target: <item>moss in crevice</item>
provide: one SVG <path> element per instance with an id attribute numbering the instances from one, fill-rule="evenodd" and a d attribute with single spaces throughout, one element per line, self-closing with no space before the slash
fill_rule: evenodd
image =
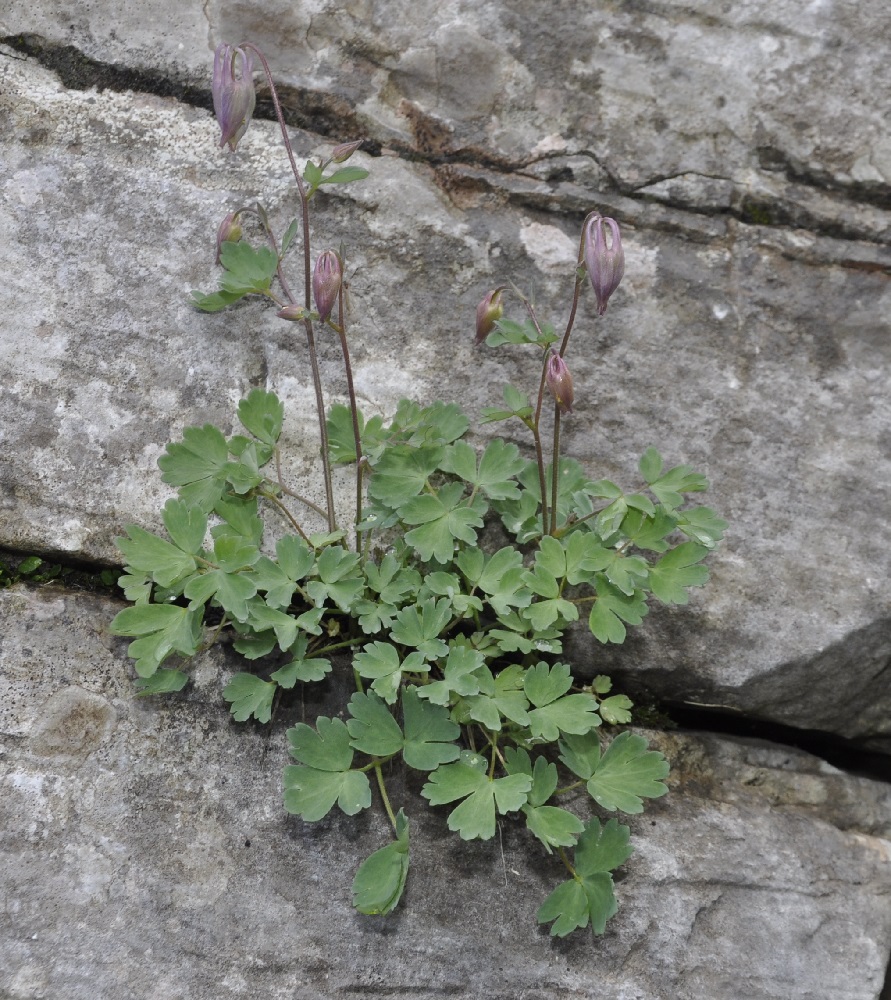
<path id="1" fill-rule="evenodd" d="M 81 565 L 66 564 L 34 554 L 20 553 L 0 549 L 0 590 L 18 584 L 23 584 L 34 587 L 50 584 L 61 584 L 71 589 L 120 597 L 117 581 L 122 572 L 112 567 L 93 567 Z"/>

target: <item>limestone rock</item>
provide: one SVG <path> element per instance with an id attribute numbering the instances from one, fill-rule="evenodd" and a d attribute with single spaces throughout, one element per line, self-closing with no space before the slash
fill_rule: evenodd
<path id="1" fill-rule="evenodd" d="M 470 351 L 474 305 L 487 289 L 510 278 L 536 291 L 542 312 L 559 326 L 566 314 L 578 225 L 593 204 L 620 219 L 626 236 L 627 276 L 601 322 L 584 302 L 570 359 L 576 386 L 576 416 L 564 425 L 564 447 L 595 475 L 634 485 L 636 458 L 649 444 L 710 474 L 713 504 L 732 524 L 708 588 L 686 608 L 657 612 L 623 650 L 576 648 L 580 667 L 615 669 L 664 698 L 711 705 L 888 745 L 891 728 L 888 684 L 891 527 L 874 509 L 891 486 L 888 434 L 889 173 L 884 121 L 888 98 L 882 9 L 865 2 L 829 18 L 826 8 L 767 5 L 659 13 L 634 5 L 580 12 L 573 5 L 531 18 L 499 6 L 442 5 L 432 23 L 412 5 L 181 4 L 172 22 L 160 0 L 109 18 L 103 4 L 12 3 L 2 16 L 2 31 L 23 51 L 22 32 L 193 88 L 209 78 L 210 51 L 218 39 L 252 36 L 268 49 L 294 117 L 340 140 L 364 131 L 387 156 L 358 156 L 372 177 L 319 202 L 314 245 L 347 245 L 356 318 L 351 333 L 359 392 L 367 410 L 391 412 L 400 396 L 459 398 L 473 414 L 497 398 L 502 381 L 533 385 L 535 364 L 529 355 Z M 262 197 L 281 232 L 296 204 L 272 123 L 256 121 L 235 157 L 215 149 L 216 128 L 207 110 L 146 94 L 67 89 L 56 75 L 14 52 L 2 61 L 2 263 L 7 294 L 0 345 L 5 381 L 0 406 L 0 545 L 110 563 L 118 558 L 112 540 L 129 521 L 152 527 L 167 492 L 156 479 L 155 459 L 184 426 L 211 420 L 231 427 L 234 403 L 251 385 L 269 386 L 287 400 L 287 471 L 292 485 L 318 499 L 312 391 L 300 339 L 254 302 L 217 317 L 197 316 L 186 303 L 190 288 L 213 287 L 212 236 L 225 211 Z M 344 398 L 336 343 L 322 345 L 328 399 Z M 317 134 L 295 132 L 299 156 L 331 146 Z"/>
<path id="2" fill-rule="evenodd" d="M 360 859 L 387 841 L 386 820 L 374 809 L 351 819 L 338 815 L 312 825 L 283 813 L 280 770 L 287 761 L 285 728 L 301 718 L 295 703 L 269 727 L 232 723 L 219 692 L 235 664 L 224 650 L 200 656 L 193 686 L 171 699 L 137 699 L 123 643 L 104 632 L 119 603 L 63 590 L 0 591 L 1 837 L 0 992 L 9 997 L 178 1000 L 201 995 L 290 998 L 383 996 L 537 998 L 601 995 L 629 998 L 673 996 L 682 1000 L 768 1000 L 828 996 L 836 1000 L 877 1000 L 891 943 L 891 920 L 886 903 L 891 886 L 891 804 L 887 785 L 844 775 L 806 754 L 752 741 L 647 733 L 674 762 L 670 793 L 631 822 L 636 849 L 618 885 L 621 909 L 600 939 L 581 934 L 556 943 L 535 923 L 534 912 L 563 870 L 508 819 L 494 842 L 465 844 L 447 832 L 444 811 L 430 812 L 419 796 L 420 776 L 392 774 L 395 795 L 412 819 L 412 872 L 402 907 L 386 919 L 357 916 L 348 901 L 353 872 Z M 68 698 L 77 698 L 116 724 L 99 727 L 84 713 L 77 754 L 59 754 L 41 721 Z M 304 706 L 309 716 L 321 706 L 311 688 Z"/>

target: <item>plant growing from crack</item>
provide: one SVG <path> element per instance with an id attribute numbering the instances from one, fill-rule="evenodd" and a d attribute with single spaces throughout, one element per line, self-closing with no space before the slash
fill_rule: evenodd
<path id="1" fill-rule="evenodd" d="M 253 63 L 258 59 L 266 75 L 298 193 L 299 213 L 279 239 L 261 205 L 229 213 L 217 232 L 220 290 L 193 296 L 198 310 L 218 311 L 251 294 L 271 299 L 283 320 L 303 326 L 318 410 L 324 505 L 300 496 L 283 482 L 279 447 L 285 407 L 272 392 L 255 388 L 237 407 L 244 433 L 229 437 L 212 425 L 188 428 L 159 461 L 164 480 L 179 492 L 161 511 L 168 539 L 131 525 L 117 543 L 127 562 L 120 583 L 132 605 L 116 616 L 111 629 L 134 639 L 129 648 L 145 695 L 182 690 L 188 679 L 181 663 L 227 635 L 252 668 L 235 674 L 222 691 L 235 719 L 267 722 L 298 685 L 321 684 L 348 655 L 355 689 L 341 717 L 320 717 L 287 730 L 292 764 L 284 769 L 284 808 L 311 823 L 338 807 L 349 816 L 371 806 L 373 782 L 395 836 L 361 864 L 353 884 L 354 905 L 364 914 L 390 913 L 402 895 L 409 868 L 409 819 L 391 800 L 385 777 L 396 759 L 427 776 L 420 794 L 433 806 L 451 806 L 447 826 L 464 840 L 493 838 L 499 816 L 516 814 L 549 854 L 556 852 L 569 874 L 540 907 L 537 918 L 559 937 L 589 925 L 599 934 L 617 908 L 612 873 L 630 856 L 629 828 L 610 815 L 583 818 L 557 802 L 582 787 L 603 813 L 640 814 L 644 799 L 664 795 L 668 762 L 627 726 L 633 704 L 602 675 L 580 684 L 561 658 L 563 632 L 583 615 L 599 643 L 620 643 L 647 612 L 649 598 L 678 605 L 709 576 L 703 561 L 726 525 L 708 506 L 685 506 L 686 496 L 706 489 L 706 480 L 684 465 L 668 469 L 652 447 L 640 459 L 643 489 L 627 492 L 609 480 L 591 480 L 576 461 L 560 455 L 560 421 L 573 410 L 574 388 L 566 357 L 584 286 L 590 281 L 600 315 L 623 277 L 624 257 L 618 224 L 594 211 L 583 222 L 568 319 L 560 335 L 517 290 L 524 321 L 504 319 L 505 285 L 490 292 L 477 307 L 476 344 L 529 346 L 538 353 L 537 386 L 531 397 L 507 384 L 502 405 L 483 410 L 483 423 L 520 420 L 531 432 L 535 458 L 527 461 L 516 446 L 495 437 L 480 451 L 467 440 L 469 421 L 456 404 L 401 402 L 391 419 L 365 418 L 356 405 L 348 343 L 342 255 L 332 250 L 310 253 L 310 204 L 323 186 L 360 180 L 368 172 L 346 164 L 361 142 L 343 144 L 299 170 L 269 67 L 257 47 L 249 43 L 216 52 L 213 93 L 224 144 L 234 150 L 248 127 L 254 104 Z M 331 328 L 340 339 L 349 400 L 326 411 L 314 337 L 318 327 Z M 355 506 L 346 513 L 335 511 L 331 464 L 349 464 L 355 472 Z M 302 281 L 295 296 L 285 270 L 285 256 L 298 237 L 302 245 Z M 479 547 L 479 532 L 487 522 L 499 522 L 508 543 L 488 553 Z M 254 216 L 265 244 L 256 247 L 244 238 L 245 219 Z M 321 516 L 325 530 L 313 531 L 307 519 Z"/>

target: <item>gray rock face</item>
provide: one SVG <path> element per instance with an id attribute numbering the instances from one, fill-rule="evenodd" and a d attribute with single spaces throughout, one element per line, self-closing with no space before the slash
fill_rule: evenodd
<path id="1" fill-rule="evenodd" d="M 189 695 L 168 699 L 136 699 L 121 642 L 103 630 L 120 604 L 92 596 L 22 589 L 0 593 L 0 706 L 3 912 L 0 916 L 0 991 L 5 996 L 113 1000 L 122 996 L 167 1000 L 199 996 L 299 998 L 381 996 L 534 998 L 587 997 L 784 1000 L 824 996 L 847 1000 L 875 1000 L 891 942 L 887 896 L 891 888 L 891 795 L 886 785 L 845 775 L 805 754 L 751 741 L 647 733 L 674 762 L 670 793 L 631 823 L 637 848 L 618 887 L 621 909 L 601 939 L 580 935 L 555 944 L 535 922 L 534 911 L 562 874 L 559 860 L 548 858 L 508 819 L 494 842 L 464 844 L 446 830 L 444 811 L 430 813 L 418 794 L 418 776 L 393 775 L 396 799 L 412 818 L 412 869 L 404 905 L 390 918 L 360 918 L 349 907 L 351 876 L 360 859 L 387 841 L 386 820 L 375 812 L 305 824 L 283 813 L 279 772 L 287 760 L 284 730 L 301 716 L 295 704 L 269 728 L 231 723 L 218 693 L 235 664 L 224 651 L 202 657 Z"/>
<path id="2" fill-rule="evenodd" d="M 641 3 L 522 10 L 510 4 L 210 2 L 109 4 L 10 0 L 0 14 L 0 261 L 5 281 L 0 333 L 0 547 L 107 565 L 120 561 L 112 540 L 129 522 L 156 529 L 166 496 L 155 461 L 183 427 L 210 421 L 232 430 L 235 403 L 254 385 L 272 388 L 287 402 L 285 478 L 301 493 L 321 499 L 311 381 L 303 341 L 257 302 L 207 317 L 186 304 L 191 288 L 213 289 L 213 232 L 227 210 L 262 199 L 281 233 L 297 204 L 274 124 L 256 120 L 235 156 L 219 151 L 208 98 L 215 44 L 251 37 L 270 55 L 300 159 L 362 134 L 369 137 L 368 180 L 323 194 L 314 208 L 313 248 L 346 245 L 353 303 L 351 341 L 358 390 L 366 413 L 391 413 L 400 397 L 459 400 L 473 415 L 498 399 L 505 380 L 531 389 L 538 365 L 529 354 L 471 350 L 474 306 L 487 290 L 510 279 L 535 292 L 541 315 L 561 327 L 567 314 L 580 222 L 593 206 L 621 221 L 627 274 L 602 319 L 585 296 L 569 357 L 578 397 L 562 443 L 593 475 L 637 486 L 636 460 L 647 445 L 710 475 L 710 502 L 732 525 L 706 588 L 686 608 L 656 609 L 623 647 L 600 647 L 579 631 L 570 650 L 577 671 L 606 672 L 653 695 L 891 746 L 891 528 L 880 507 L 890 488 L 891 175 L 889 45 L 884 4 L 704 3 L 694 9 Z M 106 637 L 112 603 L 62 592 L 0 592 L 0 716 L 5 907 L 0 908 L 0 993 L 13 997 L 356 996 L 360 995 L 661 998 L 878 998 L 891 937 L 888 909 L 888 788 L 834 771 L 799 752 L 690 734 L 658 737 L 674 765 L 672 793 L 635 824 L 638 849 L 620 886 L 622 910 L 603 939 L 551 943 L 533 915 L 560 872 L 507 823 L 497 844 L 443 847 L 443 817 L 422 818 L 412 778 L 401 790 L 416 822 L 412 881 L 402 913 L 377 922 L 355 916 L 348 902 L 353 868 L 387 836 L 377 815 L 304 826 L 280 810 L 283 719 L 271 733 L 230 723 L 216 692 L 231 662 L 206 656 L 190 694 L 165 702 L 135 700 L 123 644 Z M 328 402 L 346 398 L 337 343 L 320 344 Z M 345 476 L 334 484 L 345 511 L 353 488 Z M 521 426 L 505 431 L 528 450 Z"/>
<path id="3" fill-rule="evenodd" d="M 868 500 L 891 486 L 887 441 L 887 252 L 878 241 L 837 239 L 802 230 L 740 224 L 728 216 L 664 206 L 579 184 L 458 164 L 434 170 L 387 156 L 365 159 L 372 177 L 318 203 L 316 246 L 346 241 L 354 270 L 352 340 L 359 393 L 367 410 L 391 411 L 399 397 L 460 399 L 473 413 L 496 398 L 503 380 L 532 385 L 534 361 L 522 354 L 469 350 L 473 306 L 484 290 L 510 275 L 536 285 L 544 314 L 563 322 L 580 214 L 595 203 L 624 221 L 628 274 L 606 316 L 597 324 L 586 302 L 570 358 L 577 387 L 577 415 L 564 427 L 564 446 L 594 474 L 636 484 L 635 458 L 652 442 L 672 461 L 687 461 L 710 473 L 714 504 L 732 524 L 727 543 L 713 560 L 714 580 L 688 609 L 658 612 L 627 649 L 580 649 L 575 658 L 622 671 L 663 698 L 719 705 L 796 725 L 886 742 L 891 701 L 882 672 L 888 661 L 889 531 Z M 154 465 L 166 442 L 191 423 L 232 422 L 233 403 L 254 384 L 267 385 L 287 400 L 289 472 L 302 492 L 319 496 L 311 384 L 300 338 L 255 303 L 215 317 L 196 315 L 186 303 L 190 287 L 213 287 L 210 239 L 225 210 L 262 194 L 282 229 L 295 207 L 274 126 L 257 122 L 236 157 L 215 151 L 215 125 L 206 113 L 152 97 L 64 90 L 53 75 L 26 62 L 7 60 L 8 127 L 3 212 L 9 307 L 1 345 L 7 379 L 3 400 L 9 461 L 2 471 L 3 542 L 11 547 L 115 561 L 112 539 L 127 522 L 154 525 L 164 496 Z M 335 344 L 322 344 L 329 400 L 345 391 Z M 298 152 L 309 154 L 319 141 L 298 133 Z M 881 227 L 882 212 L 861 202 L 860 209 Z"/>

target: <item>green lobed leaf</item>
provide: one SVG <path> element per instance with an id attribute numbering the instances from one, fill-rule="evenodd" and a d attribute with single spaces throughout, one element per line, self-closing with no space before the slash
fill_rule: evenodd
<path id="1" fill-rule="evenodd" d="M 705 477 L 694 472 L 690 466 L 682 465 L 673 468 L 662 474 L 656 480 L 649 482 L 649 488 L 661 503 L 671 511 L 680 506 L 684 499 L 682 494 L 692 492 L 700 492 L 708 489 L 708 483 Z"/>
<path id="2" fill-rule="evenodd" d="M 246 398 L 241 400 L 238 407 L 238 417 L 243 426 L 259 440 L 271 446 L 276 444 L 281 433 L 284 416 L 284 405 L 274 393 L 255 387 Z"/>
<path id="3" fill-rule="evenodd" d="M 220 281 L 221 292 L 244 294 L 251 293 L 264 293 L 269 289 L 279 263 L 278 255 L 267 247 L 254 248 L 246 240 L 235 242 L 224 242 L 221 247 L 220 258 L 224 271 Z"/>
<path id="4" fill-rule="evenodd" d="M 639 624 L 648 611 L 645 594 L 641 591 L 636 591 L 631 595 L 624 594 L 601 577 L 596 582 L 597 599 L 592 608 L 589 617 L 589 627 L 593 635 L 601 642 L 623 643 L 626 636 L 626 630 L 623 622 L 630 624 Z"/>
<path id="5" fill-rule="evenodd" d="M 367 777 L 364 773 L 356 771 L 325 771 L 301 765 L 287 765 L 284 769 L 284 804 L 287 812 L 298 815 L 308 822 L 320 821 L 337 804 L 346 815 L 352 816 L 371 805 L 371 788 Z"/>
<path id="6" fill-rule="evenodd" d="M 677 527 L 684 533 L 711 550 L 723 536 L 723 532 L 728 527 L 727 522 L 718 516 L 711 508 L 703 506 L 676 512 Z"/>
<path id="7" fill-rule="evenodd" d="M 646 740 L 639 735 L 626 731 L 617 736 L 603 755 L 587 783 L 587 789 L 598 804 L 609 811 L 618 810 L 630 814 L 637 814 L 643 811 L 643 798 L 655 798 L 667 794 L 668 788 L 662 781 L 669 773 L 669 764 L 660 752 L 648 750 Z"/>
<path id="8" fill-rule="evenodd" d="M 267 682 L 252 674 L 246 673 L 236 673 L 223 690 L 223 696 L 230 704 L 230 711 L 236 721 L 245 721 L 252 716 L 259 722 L 268 722 L 271 717 L 273 699 L 277 686 L 274 682 Z"/>
<path id="9" fill-rule="evenodd" d="M 313 657 L 306 659 L 296 658 L 271 674 L 271 679 L 287 690 L 293 688 L 298 681 L 307 683 L 322 681 L 332 670 L 332 666 L 329 660 L 319 657 Z"/>
<path id="10" fill-rule="evenodd" d="M 413 448 L 406 446 L 387 448 L 376 466 L 368 487 L 369 495 L 394 510 L 422 491 L 429 477 L 437 469 L 443 453 L 442 447 Z"/>
<path id="11" fill-rule="evenodd" d="M 183 689 L 188 682 L 188 675 L 177 670 L 162 668 L 156 671 L 151 677 L 138 679 L 136 686 L 139 695 L 150 695 L 177 692 Z"/>
<path id="12" fill-rule="evenodd" d="M 600 714 L 605 721 L 610 724 L 628 724 L 631 720 L 630 710 L 633 706 L 633 702 L 625 695 L 614 695 L 601 702 L 599 708 Z"/>
<path id="13" fill-rule="evenodd" d="M 651 483 L 657 481 L 660 477 L 663 466 L 663 461 L 657 450 L 651 446 L 643 454 L 639 462 L 639 469 L 642 476 L 647 483 Z"/>
<path id="14" fill-rule="evenodd" d="M 603 933 L 606 923 L 617 911 L 617 904 L 614 893 L 612 877 L 606 873 L 599 873 L 586 878 L 563 882 L 548 897 L 538 911 L 537 918 L 540 923 L 554 922 L 550 932 L 552 936 L 564 937 L 573 931 L 591 925 L 596 934 Z"/>
<path id="15" fill-rule="evenodd" d="M 186 608 L 172 605 L 150 604 L 140 604 L 123 610 L 114 618 L 109 627 L 112 634 L 126 636 L 140 636 L 128 647 L 128 653 L 136 662 L 135 666 L 138 675 L 143 678 L 151 677 L 163 660 L 173 653 L 180 653 L 185 656 L 193 656 L 198 650 L 202 633 L 201 615 Z"/>
<path id="16" fill-rule="evenodd" d="M 476 543 L 476 528 L 482 527 L 486 505 L 478 496 L 469 505 L 464 498 L 464 486 L 460 483 L 451 483 L 442 487 L 438 493 L 414 497 L 399 507 L 398 514 L 408 525 L 419 525 L 405 534 L 405 541 L 414 548 L 423 561 L 434 559 L 441 563 L 447 563 L 453 556 L 456 540 L 471 544 Z"/>
<path id="17" fill-rule="evenodd" d="M 559 807 L 543 805 L 539 806 L 526 805 L 523 809 L 528 830 L 541 841 L 548 853 L 552 853 L 552 847 L 565 847 L 574 845 L 585 826 L 581 820 L 569 811 Z"/>
<path id="18" fill-rule="evenodd" d="M 628 826 L 622 825 L 614 818 L 603 824 L 596 818 L 592 818 L 585 827 L 584 832 L 579 838 L 575 853 L 575 868 L 580 875 L 587 876 L 614 870 L 624 863 L 633 852 L 634 848 L 630 844 L 630 830 Z"/>
<path id="19" fill-rule="evenodd" d="M 163 481 L 178 488 L 180 497 L 189 506 L 196 506 L 205 511 L 211 511 L 226 489 L 225 475 L 228 462 L 228 446 L 222 432 L 213 425 L 206 424 L 202 427 L 189 427 L 184 429 L 182 442 L 173 442 L 167 445 L 166 452 L 158 461 Z"/>
<path id="20" fill-rule="evenodd" d="M 221 311 L 242 298 L 247 292 L 235 292 L 219 291 L 206 294 L 194 289 L 191 293 L 192 305 L 200 311 L 211 313 Z"/>
<path id="21" fill-rule="evenodd" d="M 667 552 L 649 571 L 649 587 L 653 594 L 665 604 L 686 605 L 689 601 L 688 588 L 704 585 L 708 581 L 709 569 L 699 563 L 709 553 L 707 548 L 694 542 L 685 542 Z"/>
<path id="22" fill-rule="evenodd" d="M 428 659 L 432 660 L 447 654 L 448 649 L 447 643 L 439 637 L 451 617 L 450 603 L 446 598 L 435 601 L 431 598 L 418 605 L 409 606 L 400 611 L 391 632 L 391 639 L 400 644 L 416 648 Z"/>
<path id="23" fill-rule="evenodd" d="M 371 688 L 388 704 L 395 704 L 397 698 L 403 672 L 414 673 L 428 673 L 429 667 L 420 651 L 411 653 L 403 660 L 398 651 L 392 644 L 380 641 L 376 641 L 365 645 L 354 657 L 353 665 L 360 675 L 373 681 Z"/>
<path id="24" fill-rule="evenodd" d="M 402 701 L 405 736 L 403 750 L 403 757 L 407 765 L 417 770 L 432 771 L 440 765 L 456 760 L 459 755 L 459 749 L 455 742 L 460 735 L 460 727 L 451 721 L 445 708 L 420 700 L 416 687 L 409 687 L 403 690 Z"/>
<path id="25" fill-rule="evenodd" d="M 115 543 L 125 557 L 128 566 L 133 570 L 148 573 L 159 586 L 169 587 L 195 571 L 197 565 L 192 555 L 173 544 L 135 525 L 126 526 L 129 538 L 120 537 L 115 539 Z"/>
<path id="26" fill-rule="evenodd" d="M 247 576 L 216 569 L 195 577 L 186 584 L 183 593 L 190 601 L 189 610 L 200 610 L 213 596 L 228 614 L 240 622 L 247 621 L 249 614 L 247 602 L 257 593 L 256 586 Z"/>
<path id="27" fill-rule="evenodd" d="M 318 558 L 317 565 L 320 580 L 308 582 L 305 589 L 317 606 L 324 604 L 326 599 L 330 599 L 343 611 L 348 612 L 364 590 L 365 584 L 359 564 L 359 556 L 340 547 L 332 545 L 324 549 Z"/>
<path id="28" fill-rule="evenodd" d="M 517 774 L 495 779 L 488 778 L 484 761 L 476 755 L 462 755 L 464 759 L 452 764 L 445 764 L 432 772 L 421 793 L 433 805 L 449 803 L 459 798 L 465 798 L 451 813 L 448 820 L 449 829 L 458 832 L 462 839 L 489 839 L 494 836 L 496 827 L 496 811 L 501 814 L 519 810 L 526 802 L 532 780 L 527 774 Z"/>
<path id="29" fill-rule="evenodd" d="M 316 729 L 301 722 L 287 731 L 291 756 L 301 763 L 319 770 L 330 771 L 345 771 L 350 769 L 354 755 L 347 726 L 341 719 L 319 716 L 316 721 Z"/>
<path id="30" fill-rule="evenodd" d="M 577 734 L 584 734 L 601 725 L 601 720 L 597 712 L 598 704 L 594 696 L 586 693 L 577 693 L 564 696 L 541 707 L 531 709 L 528 713 L 530 732 L 533 738 L 539 738 L 551 742 L 556 741 L 562 733 Z"/>
<path id="31" fill-rule="evenodd" d="M 426 685 L 418 691 L 419 697 L 441 706 L 447 706 L 453 694 L 460 696 L 477 695 L 480 690 L 480 678 L 474 674 L 484 663 L 484 656 L 477 651 L 465 646 L 450 644 L 448 655 L 443 671 L 443 679 Z"/>
<path id="32" fill-rule="evenodd" d="M 382 699 L 373 692 L 362 693 L 356 692 L 352 697 L 348 706 L 348 711 L 351 717 L 346 723 L 351 737 L 351 744 L 354 748 L 372 756 L 389 756 L 398 752 L 402 749 L 404 742 L 402 731 Z"/>
<path id="33" fill-rule="evenodd" d="M 199 554 L 203 545 L 207 529 L 207 514 L 198 507 L 189 507 L 180 500 L 170 498 L 162 511 L 162 517 L 165 526 L 174 544 L 180 549 L 192 555 Z"/>

